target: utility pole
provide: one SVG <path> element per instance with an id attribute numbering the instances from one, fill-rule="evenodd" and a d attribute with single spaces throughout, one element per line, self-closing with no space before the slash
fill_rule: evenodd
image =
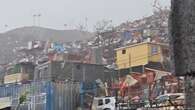
<path id="1" fill-rule="evenodd" d="M 83 71 L 83 82 L 87 81 L 86 80 L 86 67 L 84 65 L 82 69 Z"/>
<path id="2" fill-rule="evenodd" d="M 185 110 L 195 110 L 195 61 L 195 0 L 172 0 L 171 3 L 171 10 L 169 22 L 169 27 L 170 41 L 172 53 L 173 69 L 176 76 L 184 76 L 185 78 Z"/>
<path id="3" fill-rule="evenodd" d="M 38 19 L 38 25 L 40 28 L 41 22 L 41 14 L 40 13 L 37 15 Z"/>
<path id="4" fill-rule="evenodd" d="M 42 15 L 40 13 L 38 14 L 33 14 L 33 26 L 39 26 L 40 28 L 40 23 L 41 25 L 40 21 L 41 22 L 40 20 L 42 19 L 40 19 Z M 37 18 L 38 19 L 36 19 L 36 18 Z M 37 23 L 36 21 L 37 20 Z"/>
<path id="5" fill-rule="evenodd" d="M 72 68 L 71 73 L 72 73 L 71 76 L 71 106 L 70 104 L 71 108 L 70 106 L 71 110 L 73 110 L 73 93 L 74 79 L 74 66 L 75 66 L 73 62 L 72 61 L 71 68 L 72 66 L 71 70 Z"/>
<path id="6" fill-rule="evenodd" d="M 129 73 L 132 73 L 132 67 L 130 66 L 132 66 L 131 62 L 132 64 L 131 55 L 131 51 L 129 54 Z"/>
<path id="7" fill-rule="evenodd" d="M 33 26 L 36 26 L 36 19 L 37 15 L 35 14 L 33 14 Z"/>
<path id="8" fill-rule="evenodd" d="M 89 30 L 88 29 L 88 19 L 89 18 L 85 17 L 85 31 Z"/>

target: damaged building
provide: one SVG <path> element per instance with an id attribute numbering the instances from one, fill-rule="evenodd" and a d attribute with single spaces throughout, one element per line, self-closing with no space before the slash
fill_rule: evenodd
<path id="1" fill-rule="evenodd" d="M 91 64 L 87 64 L 76 62 L 57 61 L 52 61 L 40 65 L 35 68 L 35 75 L 34 80 L 49 80 L 56 81 L 54 80 L 63 81 L 67 81 L 84 82 L 92 82 L 98 79 L 102 80 L 103 81 L 110 81 L 112 76 L 110 70 L 104 67 L 104 65 Z"/>

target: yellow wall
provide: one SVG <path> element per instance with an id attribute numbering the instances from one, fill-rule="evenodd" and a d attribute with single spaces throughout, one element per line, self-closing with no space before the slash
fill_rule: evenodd
<path id="1" fill-rule="evenodd" d="M 4 84 L 14 83 L 19 82 L 23 80 L 28 80 L 29 78 L 28 74 L 18 73 L 15 74 L 7 75 L 4 77 Z"/>
<path id="2" fill-rule="evenodd" d="M 148 46 L 145 42 L 145 44 L 138 45 L 130 47 L 124 48 L 124 49 L 120 49 L 116 51 L 116 63 L 119 69 L 127 68 L 140 65 L 144 65 L 148 63 Z M 125 50 L 126 50 L 126 54 L 122 54 L 122 51 Z"/>
<path id="3" fill-rule="evenodd" d="M 116 63 L 118 67 L 118 69 L 122 69 L 136 66 L 143 65 L 149 64 L 148 63 L 149 61 L 156 62 L 160 62 L 161 60 L 161 49 L 159 44 L 143 43 L 139 43 L 141 44 L 138 44 L 131 46 L 123 48 L 117 49 L 116 52 Z M 126 54 L 122 54 L 123 49 L 124 50 L 126 50 Z"/>

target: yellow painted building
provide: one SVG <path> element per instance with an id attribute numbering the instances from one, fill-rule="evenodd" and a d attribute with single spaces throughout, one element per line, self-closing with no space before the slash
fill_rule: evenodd
<path id="1" fill-rule="evenodd" d="M 168 46 L 164 44 L 148 42 L 142 42 L 144 43 L 140 43 L 127 46 L 115 49 L 116 53 L 115 59 L 116 57 L 116 63 L 118 67 L 118 69 L 123 69 L 137 66 L 149 64 L 147 63 L 152 62 L 162 62 L 163 60 L 163 54 L 162 50 L 166 48 L 167 50 L 168 48 Z"/>

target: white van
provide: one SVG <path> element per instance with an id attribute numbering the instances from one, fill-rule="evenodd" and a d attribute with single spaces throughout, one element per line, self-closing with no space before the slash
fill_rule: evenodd
<path id="1" fill-rule="evenodd" d="M 115 97 L 94 97 L 93 103 L 92 106 L 92 110 L 115 110 L 116 109 L 115 105 L 116 101 Z"/>

